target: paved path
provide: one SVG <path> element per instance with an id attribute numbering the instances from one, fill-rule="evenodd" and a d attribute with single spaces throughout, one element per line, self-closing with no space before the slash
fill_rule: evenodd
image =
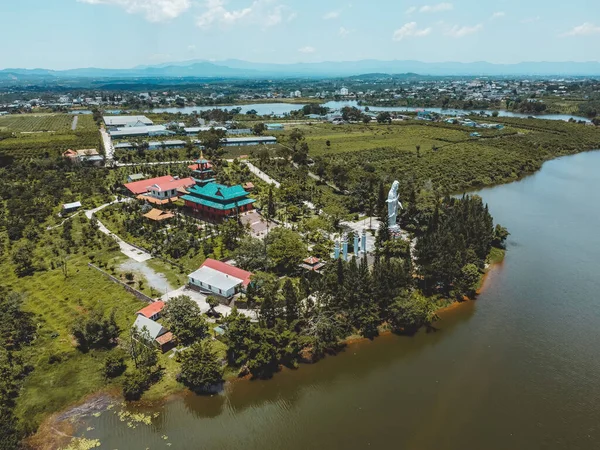
<path id="1" fill-rule="evenodd" d="M 121 252 L 128 257 L 138 262 L 142 262 L 153 258 L 150 254 L 129 244 L 116 235 L 110 232 L 106 226 L 98 220 L 97 221 L 99 230 L 103 233 L 114 238 L 119 245 Z M 115 200 L 115 201 L 102 205 L 94 209 L 85 211 L 85 215 L 90 220 L 94 214 L 99 211 L 112 204 L 120 202 Z M 121 202 L 125 202 L 131 200 L 127 198 L 120 201 Z"/>
<path id="2" fill-rule="evenodd" d="M 104 146 L 105 152 L 105 157 L 107 165 L 113 162 L 114 154 L 114 149 L 111 138 L 105 128 L 101 128 L 100 131 Z"/>
<path id="3" fill-rule="evenodd" d="M 75 131 L 78 123 L 78 115 L 74 115 L 72 123 L 71 128 L 72 131 Z"/>
<path id="4" fill-rule="evenodd" d="M 161 295 L 161 300 L 168 302 L 169 299 L 183 295 L 189 296 L 191 299 L 197 303 L 203 313 L 209 312 L 210 307 L 206 301 L 207 296 L 204 294 L 193 289 L 191 289 L 186 286 L 183 286 L 162 296 Z M 230 315 L 232 308 L 222 304 L 217 305 L 214 310 L 225 316 Z M 254 320 L 258 319 L 255 311 L 246 309 L 239 309 L 238 312 Z"/>
<path id="5" fill-rule="evenodd" d="M 267 183 L 275 186 L 276 188 L 280 188 L 281 184 L 277 181 L 272 178 L 255 166 L 246 160 L 245 163 L 250 171 L 255 175 Z"/>
<path id="6" fill-rule="evenodd" d="M 193 160 L 187 160 L 185 161 L 178 160 L 174 161 L 170 161 L 152 162 L 148 162 L 126 163 L 121 163 L 117 162 L 115 165 L 119 167 L 138 166 L 148 166 L 157 165 L 180 164 L 190 164 L 196 162 Z"/>

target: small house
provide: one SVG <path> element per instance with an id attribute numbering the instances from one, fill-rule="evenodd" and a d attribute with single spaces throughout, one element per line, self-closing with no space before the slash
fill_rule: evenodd
<path id="1" fill-rule="evenodd" d="M 240 291 L 245 291 L 250 282 L 250 277 L 254 274 L 220 261 L 208 258 L 198 270 L 188 275 L 189 286 L 207 294 L 215 294 L 226 298 L 230 298 Z"/>
<path id="2" fill-rule="evenodd" d="M 62 210 L 62 215 L 67 214 L 73 212 L 77 210 L 82 206 L 81 202 L 77 201 L 76 202 L 68 203 L 64 204 Z"/>
<path id="3" fill-rule="evenodd" d="M 161 301 L 156 301 L 136 312 L 137 315 L 141 315 L 147 318 L 155 321 L 161 317 L 161 313 L 165 306 L 165 302 Z"/>
<path id="4" fill-rule="evenodd" d="M 139 313 L 133 325 L 140 333 L 146 333 L 151 342 L 163 352 L 167 351 L 175 345 L 173 334 L 165 328 L 159 323 Z"/>

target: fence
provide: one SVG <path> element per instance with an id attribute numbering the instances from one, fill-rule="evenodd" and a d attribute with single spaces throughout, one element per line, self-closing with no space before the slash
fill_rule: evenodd
<path id="1" fill-rule="evenodd" d="M 153 303 L 154 299 L 139 291 L 131 286 L 108 273 L 91 263 L 88 263 L 88 266 L 98 271 L 115 283 L 121 285 L 124 289 L 132 294 L 141 300 L 149 303 Z"/>

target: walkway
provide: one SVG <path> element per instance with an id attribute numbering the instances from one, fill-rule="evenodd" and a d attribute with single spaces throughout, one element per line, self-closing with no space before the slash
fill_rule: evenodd
<path id="1" fill-rule="evenodd" d="M 106 164 L 109 165 L 112 163 L 114 156 L 114 149 L 111 138 L 105 128 L 101 128 L 100 133 L 102 138 L 105 151 L 105 156 Z"/>
<path id="2" fill-rule="evenodd" d="M 183 295 L 188 296 L 197 303 L 203 314 L 210 310 L 210 307 L 206 301 L 207 296 L 204 294 L 186 286 L 183 286 L 162 296 L 161 300 L 168 302 L 169 299 Z M 214 310 L 225 316 L 230 315 L 232 308 L 222 304 L 217 305 Z M 257 319 L 257 314 L 255 311 L 246 309 L 238 309 L 238 312 L 249 317 L 250 319 L 255 320 Z"/>
<path id="3" fill-rule="evenodd" d="M 150 259 L 153 257 L 148 253 L 124 241 L 116 235 L 110 232 L 107 227 L 96 218 L 98 225 L 98 229 L 103 233 L 114 238 L 119 245 L 121 252 L 128 257 L 138 262 L 142 262 Z M 95 213 L 114 203 L 131 201 L 127 198 L 120 201 L 114 201 L 100 206 L 94 209 L 85 211 L 85 215 L 90 220 Z"/>
<path id="4" fill-rule="evenodd" d="M 125 163 L 122 163 L 118 162 L 115 164 L 117 167 L 140 166 L 164 165 L 173 164 L 191 164 L 195 162 L 194 160 L 187 160 L 183 161 L 179 160 L 178 160 L 173 161 L 150 162 Z"/>
<path id="5" fill-rule="evenodd" d="M 247 161 L 243 161 L 251 172 L 262 180 L 271 185 L 275 186 L 276 188 L 280 188 L 281 184 L 277 181 L 272 178 L 255 166 L 249 162 Z"/>

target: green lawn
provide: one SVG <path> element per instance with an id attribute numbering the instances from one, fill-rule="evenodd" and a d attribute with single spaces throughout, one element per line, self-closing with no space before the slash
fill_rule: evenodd
<path id="1" fill-rule="evenodd" d="M 69 262 L 69 276 L 66 280 L 59 269 L 45 271 L 20 279 L 16 278 L 8 264 L 3 264 L 4 284 L 13 290 L 22 291 L 26 294 L 25 309 L 35 314 L 38 325 L 37 338 L 27 354 L 29 363 L 35 368 L 26 379 L 17 407 L 17 413 L 27 428 L 33 430 L 47 414 L 61 409 L 85 396 L 102 388 L 105 384 L 100 372 L 106 352 L 94 350 L 84 355 L 76 349 L 70 333 L 70 326 L 85 313 L 96 307 L 108 313 L 114 308 L 117 320 L 124 337 L 135 317 L 135 312 L 145 305 L 118 285 L 110 281 L 99 272 L 87 266 L 88 257 L 75 255 Z"/>

